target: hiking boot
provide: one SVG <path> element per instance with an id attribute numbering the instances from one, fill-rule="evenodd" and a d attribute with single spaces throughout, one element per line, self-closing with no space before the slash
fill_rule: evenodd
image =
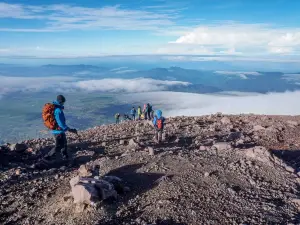
<path id="1" fill-rule="evenodd" d="M 33 164 L 27 168 L 31 169 L 36 169 L 37 168 L 36 164 Z"/>
<path id="2" fill-rule="evenodd" d="M 67 155 L 63 155 L 62 158 L 62 160 L 66 161 L 69 160 L 69 156 Z"/>
<path id="3" fill-rule="evenodd" d="M 49 164 L 51 163 L 50 157 L 45 158 L 41 159 L 40 163 L 44 163 Z"/>

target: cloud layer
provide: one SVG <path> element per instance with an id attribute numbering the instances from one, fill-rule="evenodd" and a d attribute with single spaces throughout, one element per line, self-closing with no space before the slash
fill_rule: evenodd
<path id="1" fill-rule="evenodd" d="M 73 78 L 67 77 L 47 77 L 43 78 L 39 77 L 12 77 L 0 76 L 1 84 L 0 91 L 0 95 L 21 91 L 29 92 L 50 91 L 61 91 L 65 92 L 72 91 L 86 91 L 91 92 L 95 91 L 104 92 L 140 92 L 159 91 L 166 90 L 170 86 L 178 85 L 182 85 L 186 86 L 190 84 L 186 82 L 175 81 L 147 79 L 146 78 L 126 79 L 111 79 L 89 80 L 80 80 L 74 77 Z"/>
<path id="2" fill-rule="evenodd" d="M 168 86 L 181 85 L 182 85 L 186 86 L 190 84 L 186 82 L 174 81 L 166 81 L 150 79 L 142 78 L 139 78 L 135 79 L 109 79 L 95 80 L 79 81 L 72 84 L 73 87 L 78 88 L 82 90 L 88 91 L 92 91 L 115 92 L 144 92 L 155 91 L 166 90 Z"/>
<path id="3" fill-rule="evenodd" d="M 252 113 L 257 114 L 280 115 L 300 115 L 300 106 L 298 103 L 300 96 L 300 91 L 296 92 L 260 94 L 254 94 L 234 93 L 230 95 L 225 94 L 215 95 L 208 95 L 187 93 L 171 92 L 161 92 L 151 93 L 131 94 L 130 97 L 126 95 L 119 97 L 121 101 L 131 104 L 141 104 L 147 102 L 149 102 L 154 105 L 155 109 L 159 108 L 163 110 L 166 116 L 197 116 L 211 114 L 219 112 L 227 114 L 231 114 Z"/>
<path id="4" fill-rule="evenodd" d="M 16 77 L 0 76 L 1 83 L 0 90 L 0 96 L 9 93 L 21 91 L 27 91 L 36 92 L 50 89 L 54 89 L 67 82 L 73 81 L 74 79 L 75 78 L 63 77 Z"/>

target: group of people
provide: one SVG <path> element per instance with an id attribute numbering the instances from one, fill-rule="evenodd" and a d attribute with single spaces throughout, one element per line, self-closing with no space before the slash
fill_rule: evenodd
<path id="1" fill-rule="evenodd" d="M 66 99 L 63 95 L 58 95 L 56 101 L 52 103 L 46 103 L 43 109 L 42 116 L 44 121 L 44 125 L 49 129 L 54 136 L 55 142 L 55 146 L 44 156 L 44 160 L 48 160 L 54 156 L 57 152 L 61 153 L 63 159 L 67 160 L 69 157 L 67 149 L 67 138 L 65 133 L 69 132 L 77 134 L 77 130 L 70 128 L 66 125 L 66 121 L 63 110 Z M 162 137 L 165 121 L 165 119 L 162 115 L 162 111 L 160 110 L 153 111 L 152 107 L 149 103 L 145 104 L 143 109 L 139 106 L 137 110 L 133 107 L 130 112 L 131 118 L 128 115 L 124 114 L 125 121 L 126 119 L 134 120 L 138 119 L 139 120 L 143 119 L 148 120 L 154 120 L 152 121 L 155 131 L 155 138 L 158 143 L 162 142 Z M 118 124 L 120 121 L 120 115 L 118 112 L 116 115 L 116 123 Z"/>
<path id="2" fill-rule="evenodd" d="M 139 105 L 137 109 L 137 111 L 133 106 L 130 112 L 131 117 L 130 117 L 126 114 L 123 115 L 123 121 L 130 120 L 143 120 L 141 119 L 148 120 L 153 120 L 152 122 L 155 129 L 155 139 L 159 144 L 162 140 L 162 135 L 165 122 L 165 118 L 162 115 L 162 111 L 157 109 L 154 113 L 153 107 L 148 103 L 144 105 L 143 110 Z M 121 117 L 120 113 L 115 113 L 116 124 L 120 124 L 120 117 Z"/>
<path id="3" fill-rule="evenodd" d="M 139 105 L 137 109 L 134 106 L 130 111 L 130 116 L 127 114 L 123 114 L 123 121 L 132 120 L 140 120 L 144 119 L 146 120 L 150 120 L 154 118 L 154 112 L 152 106 L 149 103 L 145 104 L 144 105 L 143 110 Z M 119 124 L 121 121 L 121 115 L 120 113 L 116 113 L 115 116 L 115 120 L 116 124 Z"/>

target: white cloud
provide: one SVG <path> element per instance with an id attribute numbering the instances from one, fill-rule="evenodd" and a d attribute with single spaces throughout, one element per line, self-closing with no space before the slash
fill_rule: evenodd
<path id="1" fill-rule="evenodd" d="M 172 55 L 168 56 L 163 56 L 163 58 L 172 61 L 180 61 L 184 62 L 185 61 L 189 61 L 193 62 L 193 61 L 197 62 L 208 61 L 223 61 L 228 62 L 237 61 L 258 62 L 268 62 L 289 63 L 300 63 L 300 58 L 296 56 L 297 57 L 288 57 L 290 58 L 284 57 L 286 58 L 267 56 L 263 57 L 263 56 L 258 57 L 254 56 L 242 56 L 244 57 L 236 56 L 221 56 L 217 55 L 205 56 L 182 55 L 176 56 L 177 55 L 171 56 Z"/>
<path id="2" fill-rule="evenodd" d="M 0 53 L 9 53 L 10 51 L 10 49 L 1 49 L 0 47 Z"/>
<path id="3" fill-rule="evenodd" d="M 213 46 L 218 45 L 232 47 L 241 45 L 254 44 L 260 44 L 262 41 L 266 41 L 270 31 L 264 29 L 258 26 L 253 25 L 241 24 L 226 24 L 222 25 L 205 26 L 199 27 L 192 31 L 178 38 L 174 43 L 183 44 L 188 44 L 209 45 Z M 256 32 L 259 30 L 265 32 Z"/>
<path id="4" fill-rule="evenodd" d="M 270 46 L 281 47 L 288 47 L 299 46 L 300 44 L 300 31 L 291 33 L 289 32 L 279 36 L 277 36 L 270 42 L 269 43 Z"/>
<path id="5" fill-rule="evenodd" d="M 120 70 L 115 72 L 115 73 L 120 74 L 131 73 L 136 72 L 138 71 L 133 69 L 129 69 L 127 70 Z"/>
<path id="6" fill-rule="evenodd" d="M 158 54 L 168 54 L 172 55 L 189 54 L 200 54 L 211 55 L 215 54 L 211 48 L 194 44 L 177 44 L 171 43 L 169 44 L 158 48 L 155 53 Z"/>
<path id="7" fill-rule="evenodd" d="M 293 48 L 287 47 L 270 47 L 269 50 L 269 52 L 277 54 L 282 54 L 291 53 L 293 52 Z"/>
<path id="8" fill-rule="evenodd" d="M 0 76 L 1 84 L 0 91 L 0 95 L 21 91 L 28 92 L 50 91 L 54 91 L 60 90 L 65 92 L 74 91 L 86 91 L 90 92 L 94 91 L 107 92 L 140 92 L 159 91 L 166 90 L 170 86 L 178 85 L 182 85 L 186 86 L 190 84 L 187 82 L 173 81 L 163 80 L 158 80 L 142 78 L 130 79 L 111 79 L 89 80 L 80 80 L 79 78 L 71 77 L 14 77 Z"/>
<path id="9" fill-rule="evenodd" d="M 187 32 L 179 37 L 173 42 L 170 43 L 169 47 L 171 48 L 170 52 L 172 52 L 172 46 L 177 43 L 177 46 L 173 48 L 180 48 L 186 54 L 197 54 L 197 47 L 199 50 L 198 54 L 202 54 L 201 48 L 206 49 L 208 52 L 234 55 L 244 53 L 261 55 L 270 53 L 283 54 L 300 52 L 300 28 L 290 28 L 272 27 L 267 25 L 261 24 L 222 23 L 222 24 L 204 25 Z"/>
<path id="10" fill-rule="evenodd" d="M 16 29 L 7 27 L 0 27 L 0 31 L 33 32 L 40 32 L 74 30 L 97 29 L 95 28 L 105 29 L 128 30 L 161 30 L 162 27 L 170 26 L 174 25 L 174 19 L 177 18 L 177 14 L 178 10 L 161 10 L 157 9 L 147 10 L 146 9 L 142 10 L 124 9 L 117 5 L 115 6 L 107 6 L 99 8 L 92 8 L 75 6 L 62 4 L 58 5 L 47 5 L 39 6 L 16 4 L 0 3 L 0 18 L 10 18 L 27 20 L 30 19 L 41 20 L 45 22 L 45 26 L 38 28 L 25 28 L 21 27 Z"/>
<path id="11" fill-rule="evenodd" d="M 222 75 L 237 76 L 241 77 L 243 79 L 248 79 L 248 76 L 258 76 L 262 74 L 258 72 L 247 72 L 231 71 L 215 71 L 214 73 Z"/>
<path id="12" fill-rule="evenodd" d="M 134 104 L 142 102 L 150 102 L 154 107 L 154 109 L 162 109 L 165 116 L 195 116 L 206 115 L 221 112 L 227 114 L 256 113 L 254 114 L 283 115 L 300 115 L 300 106 L 298 103 L 300 96 L 300 91 L 295 92 L 277 93 L 246 95 L 242 93 L 235 96 L 221 95 L 211 95 L 197 94 L 173 92 L 163 92 L 132 94 L 119 97 L 121 101 Z"/>
<path id="13" fill-rule="evenodd" d="M 137 70 L 131 69 L 130 69 L 127 67 L 118 67 L 120 68 L 116 68 L 109 70 L 112 72 L 114 72 L 118 74 L 123 74 L 128 73 L 137 72 Z"/>
<path id="14" fill-rule="evenodd" d="M 0 76 L 1 83 L 0 90 L 0 95 L 2 95 L 13 92 L 20 91 L 41 91 L 46 90 L 50 88 L 55 88 L 60 84 L 64 82 L 69 82 L 74 80 L 74 78 L 64 77 L 16 77 Z"/>
<path id="15" fill-rule="evenodd" d="M 126 69 L 129 67 L 119 67 L 117 68 L 111 69 L 110 71 L 114 72 Z"/>
<path id="16" fill-rule="evenodd" d="M 141 92 L 158 91 L 165 90 L 168 86 L 181 85 L 182 85 L 186 86 L 190 84 L 186 82 L 174 81 L 166 81 L 150 79 L 142 78 L 139 78 L 135 79 L 109 79 L 95 80 L 79 81 L 75 83 L 72 84 L 73 87 L 78 88 L 82 90 L 89 91 L 94 91 L 113 92 L 117 92 L 121 91 L 126 92 Z"/>
<path id="17" fill-rule="evenodd" d="M 299 81 L 300 81 L 300 74 L 284 74 L 283 78 L 281 78 L 292 82 Z"/>
<path id="18" fill-rule="evenodd" d="M 218 74 L 229 75 L 242 75 L 240 74 L 247 75 L 252 75 L 257 76 L 262 74 L 258 72 L 247 72 L 231 71 L 216 71 L 214 72 Z"/>

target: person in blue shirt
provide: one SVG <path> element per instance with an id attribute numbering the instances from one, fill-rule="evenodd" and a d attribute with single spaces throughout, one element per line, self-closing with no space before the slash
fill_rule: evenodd
<path id="1" fill-rule="evenodd" d="M 135 120 L 136 115 L 136 111 L 135 107 L 133 107 L 130 112 L 132 119 L 133 120 Z"/>
<path id="2" fill-rule="evenodd" d="M 63 159 L 68 159 L 67 146 L 67 140 L 65 132 L 69 131 L 67 132 L 77 133 L 77 129 L 72 129 L 67 126 L 65 116 L 63 111 L 64 109 L 64 105 L 66 101 L 65 97 L 62 95 L 57 95 L 57 100 L 52 103 L 56 106 L 54 113 L 54 114 L 56 122 L 57 122 L 58 128 L 57 130 L 53 130 L 50 132 L 54 135 L 55 141 L 55 145 L 45 157 L 48 160 L 58 152 L 60 151 Z"/>
<path id="3" fill-rule="evenodd" d="M 156 109 L 155 114 L 152 124 L 153 123 L 155 130 L 155 139 L 159 144 L 162 140 L 162 135 L 165 123 L 165 119 L 162 115 L 162 111 L 161 110 L 157 110 Z"/>

